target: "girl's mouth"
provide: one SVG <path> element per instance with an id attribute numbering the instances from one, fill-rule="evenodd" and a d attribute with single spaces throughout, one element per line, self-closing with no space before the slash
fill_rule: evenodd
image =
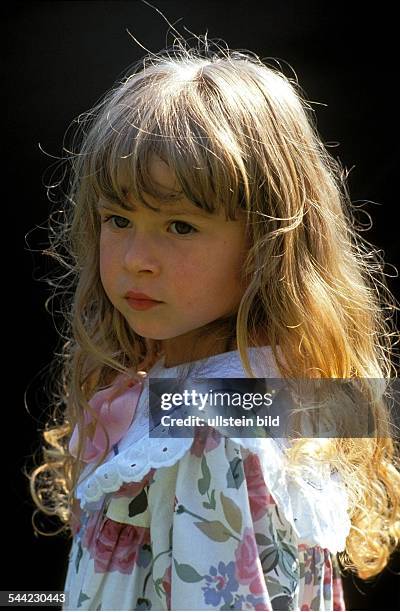
<path id="1" fill-rule="evenodd" d="M 141 299 L 127 298 L 127 301 L 130 307 L 135 310 L 146 310 L 158 305 L 160 305 L 162 302 L 157 301 L 148 299 Z"/>

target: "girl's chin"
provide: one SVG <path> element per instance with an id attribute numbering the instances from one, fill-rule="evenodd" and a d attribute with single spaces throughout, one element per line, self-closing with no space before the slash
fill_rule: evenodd
<path id="1" fill-rule="evenodd" d="M 138 335 L 145 339 L 159 341 L 165 341 L 172 340 L 182 334 L 172 332 L 169 334 L 164 331 L 158 330 L 149 327 L 143 326 L 138 326 L 130 325 L 131 329 Z"/>

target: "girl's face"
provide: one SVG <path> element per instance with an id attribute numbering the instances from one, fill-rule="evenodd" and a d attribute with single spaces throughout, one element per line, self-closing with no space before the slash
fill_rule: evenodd
<path id="1" fill-rule="evenodd" d="M 161 340 L 168 361 L 180 362 L 190 345 L 199 342 L 199 329 L 221 317 L 236 312 L 245 288 L 240 282 L 240 274 L 246 253 L 245 213 L 236 221 L 226 221 L 224 214 L 211 215 L 196 207 L 186 198 L 172 204 L 158 203 L 152 196 L 146 196 L 146 202 L 159 209 L 156 213 L 131 199 L 132 213 L 111 202 L 100 199 L 99 208 L 101 219 L 100 252 L 100 271 L 103 287 L 109 299 L 136 333 L 145 338 Z M 176 188 L 175 177 L 167 165 L 155 156 L 151 168 L 152 176 L 157 183 L 167 190 Z M 145 294 L 160 302 L 142 311 L 131 306 L 126 297 L 128 291 Z"/>

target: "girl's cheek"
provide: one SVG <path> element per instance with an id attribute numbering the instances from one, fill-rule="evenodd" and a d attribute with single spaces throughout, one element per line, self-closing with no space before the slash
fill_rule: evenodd
<path id="1" fill-rule="evenodd" d="M 100 279 L 104 288 L 106 293 L 111 290 L 117 279 L 119 270 L 118 266 L 116 266 L 116 256 L 115 252 L 113 253 L 111 249 L 102 249 L 100 252 L 99 262 L 100 274 Z"/>
<path id="2" fill-rule="evenodd" d="M 113 238 L 105 234 L 101 236 L 99 246 L 100 261 L 100 265 L 107 267 L 114 266 L 118 261 L 122 262 L 123 254 L 123 249 L 120 241 L 111 240 Z"/>
<path id="3" fill-rule="evenodd" d="M 163 272 L 165 276 L 184 286 L 189 284 L 193 284 L 193 280 L 201 276 L 202 272 L 201 268 L 193 262 L 184 257 L 172 260 L 163 259 Z"/>
<path id="4" fill-rule="evenodd" d="M 105 276 L 107 274 L 107 270 L 109 270 L 110 269 L 112 260 L 108 253 L 104 249 L 100 251 L 100 259 L 99 257 L 100 272 L 101 276 Z"/>

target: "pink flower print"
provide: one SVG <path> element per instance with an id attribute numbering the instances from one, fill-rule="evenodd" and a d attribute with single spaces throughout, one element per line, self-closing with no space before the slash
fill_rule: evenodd
<path id="1" fill-rule="evenodd" d="M 346 609 L 344 598 L 343 586 L 341 577 L 333 577 L 333 611 L 345 611 Z"/>
<path id="2" fill-rule="evenodd" d="M 166 598 L 167 610 L 171 610 L 171 565 L 169 565 L 165 572 L 163 577 L 162 580 L 162 585 L 166 594 Z"/>
<path id="3" fill-rule="evenodd" d="M 245 528 L 241 543 L 239 545 L 235 551 L 236 565 L 236 578 L 240 584 L 248 584 L 252 594 L 262 594 L 265 590 L 265 586 L 262 579 L 263 574 L 258 554 L 258 550 L 253 531 L 249 528 Z"/>
<path id="4" fill-rule="evenodd" d="M 89 519 L 83 540 L 81 544 L 89 550 L 91 558 L 94 558 L 94 565 L 96 573 L 102 573 L 114 571 L 118 571 L 124 574 L 131 573 L 136 563 L 140 550 L 144 544 L 150 544 L 150 532 L 149 528 L 141 527 L 119 523 L 110 519 L 106 518 L 102 521 L 100 520 L 101 513 L 96 513 Z"/>
<path id="5" fill-rule="evenodd" d="M 325 556 L 324 563 L 324 577 L 323 582 L 324 586 L 326 584 L 330 585 L 332 581 L 332 565 L 329 552 L 326 548 L 324 551 Z"/>
<path id="6" fill-rule="evenodd" d="M 142 491 L 144 487 L 152 481 L 155 470 L 153 467 L 144 477 L 140 482 L 124 483 L 117 492 L 113 493 L 115 497 L 124 497 L 133 498 L 137 496 Z"/>
<path id="7" fill-rule="evenodd" d="M 269 505 L 276 505 L 276 503 L 269 491 L 265 483 L 259 458 L 255 453 L 250 453 L 243 462 L 243 465 L 246 478 L 251 514 L 254 522 L 264 516 Z"/>
<path id="8" fill-rule="evenodd" d="M 219 445 L 221 439 L 221 435 L 218 431 L 211 427 L 207 426 L 199 426 L 195 428 L 194 439 L 190 449 L 190 454 L 197 457 L 201 457 L 203 453 L 211 451 Z"/>

